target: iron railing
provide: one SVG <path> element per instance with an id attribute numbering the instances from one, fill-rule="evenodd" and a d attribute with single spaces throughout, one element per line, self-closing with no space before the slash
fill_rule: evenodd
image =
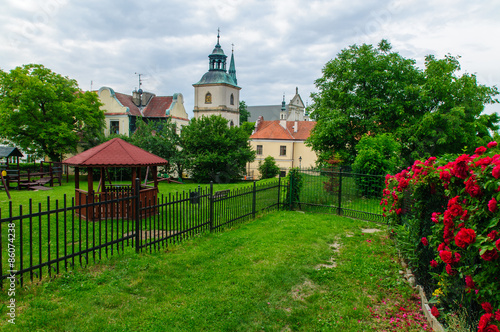
<path id="1" fill-rule="evenodd" d="M 27 209 L 21 205 L 16 213 L 10 201 L 6 217 L 0 208 L 0 282 L 3 289 L 4 279 L 15 277 L 22 286 L 27 277 L 31 280 L 38 279 L 92 263 L 126 251 L 156 250 L 204 232 L 219 231 L 240 222 L 255 218 L 261 211 L 278 209 L 282 206 L 285 181 L 280 179 L 262 184 L 257 184 L 234 190 L 214 191 L 212 184 L 206 188 L 158 197 L 140 202 L 139 188 L 140 184 L 137 178 L 134 192 L 127 188 L 106 193 L 106 199 L 92 195 L 90 200 L 81 205 L 73 198 L 69 201 L 65 195 L 62 201 L 52 201 L 49 196 L 44 207 L 41 202 L 36 205 L 30 200 Z"/>
<path id="2" fill-rule="evenodd" d="M 302 184 L 298 198 L 290 204 L 302 210 L 316 212 L 332 213 L 364 220 L 378 222 L 384 222 L 383 212 L 380 203 L 384 186 L 384 175 L 371 175 L 345 172 L 340 168 L 337 170 L 300 170 Z"/>

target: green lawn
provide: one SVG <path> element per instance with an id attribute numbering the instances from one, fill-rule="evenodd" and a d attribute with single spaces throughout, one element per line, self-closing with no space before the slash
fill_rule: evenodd
<path id="1" fill-rule="evenodd" d="M 408 331 L 421 331 L 421 318 L 410 289 L 399 275 L 393 243 L 388 239 L 383 226 L 336 216 L 282 211 L 271 213 L 226 232 L 206 234 L 157 252 L 136 254 L 127 253 L 87 268 L 63 273 L 58 277 L 35 284 L 27 284 L 17 295 L 18 314 L 15 326 L 8 325 L 5 304 L 0 311 L 0 326 L 12 330 L 35 331 L 292 331 L 378 331 L 398 329 Z M 375 227 L 384 231 L 366 235 L 361 229 Z M 318 264 L 328 264 L 333 257 L 337 265 L 333 268 L 319 268 Z M 2 304 L 7 302 L 7 294 L 1 294 Z M 332 245 L 339 247 L 339 252 L 334 251 Z"/>

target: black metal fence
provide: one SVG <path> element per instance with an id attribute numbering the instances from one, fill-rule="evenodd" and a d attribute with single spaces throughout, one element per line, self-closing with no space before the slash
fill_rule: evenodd
<path id="1" fill-rule="evenodd" d="M 302 183 L 298 199 L 288 203 L 304 211 L 332 213 L 369 221 L 384 222 L 382 209 L 380 203 L 384 186 L 384 175 L 374 175 L 360 174 L 349 172 L 344 172 L 341 167 L 337 170 L 300 170 L 300 178 Z"/>
<path id="2" fill-rule="evenodd" d="M 75 198 L 52 201 L 48 196 L 46 203 L 33 204 L 31 199 L 27 207 L 19 206 L 15 212 L 11 202 L 6 213 L 0 209 L 0 286 L 4 288 L 4 279 L 15 278 L 22 285 L 26 279 L 32 280 L 91 264 L 119 253 L 147 250 L 157 250 L 204 232 L 214 232 L 241 222 L 256 218 L 256 214 L 266 211 L 294 208 L 306 211 L 333 213 L 372 221 L 383 222 L 380 204 L 383 176 L 363 175 L 339 171 L 301 171 L 302 185 L 299 195 L 292 194 L 293 179 L 278 178 L 272 181 L 231 190 L 214 191 L 213 185 L 191 191 L 156 197 L 151 201 L 140 201 L 140 194 L 125 187 L 108 192 L 106 201 L 95 200 L 85 204 L 77 204 Z M 137 179 L 135 188 L 141 187 Z M 89 218 L 85 216 L 106 216 Z"/>
<path id="3" fill-rule="evenodd" d="M 76 204 L 73 197 L 69 202 L 66 197 L 61 201 L 51 201 L 49 196 L 43 207 L 41 202 L 35 205 L 30 201 L 27 208 L 20 206 L 16 212 L 10 202 L 6 217 L 0 209 L 0 282 L 3 289 L 5 279 L 14 277 L 22 285 L 27 278 L 31 280 L 38 279 L 92 263 L 122 252 L 129 251 L 156 250 L 203 232 L 218 231 L 239 222 L 255 218 L 260 211 L 278 209 L 283 205 L 283 196 L 286 186 L 282 178 L 263 184 L 255 184 L 235 190 L 214 191 L 212 186 L 205 188 L 173 195 L 155 197 L 153 202 L 140 202 L 139 192 L 108 192 L 106 202 L 98 201 L 80 205 Z M 84 218 L 91 215 L 107 216 L 104 218 Z M 88 211 L 100 211 L 100 214 L 92 214 Z M 135 188 L 141 187 L 137 179 Z"/>

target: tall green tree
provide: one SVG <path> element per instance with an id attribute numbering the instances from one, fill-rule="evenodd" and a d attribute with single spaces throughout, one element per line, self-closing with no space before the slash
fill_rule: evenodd
<path id="1" fill-rule="evenodd" d="M 132 143 L 137 146 L 145 150 L 163 158 L 169 161 L 168 165 L 164 166 L 166 172 L 170 173 L 171 170 L 175 170 L 181 176 L 185 166 L 185 160 L 184 153 L 180 145 L 180 137 L 177 133 L 176 124 L 167 119 L 166 121 L 151 121 L 147 123 L 141 119 L 138 119 L 137 128 L 132 137 Z"/>
<path id="2" fill-rule="evenodd" d="M 181 144 L 188 162 L 188 168 L 191 172 L 195 180 L 200 182 L 219 181 L 226 182 L 241 179 L 244 173 L 247 162 L 253 161 L 255 157 L 255 152 L 251 148 L 248 140 L 249 136 L 244 130 L 239 127 L 228 127 L 228 121 L 220 116 L 213 116 L 192 119 L 188 125 L 183 128 L 181 135 Z"/>
<path id="3" fill-rule="evenodd" d="M 385 39 L 376 48 L 371 45 L 364 44 L 360 46 L 354 45 L 341 51 L 336 58 L 328 62 L 323 69 L 323 77 L 317 79 L 315 83 L 320 92 L 312 94 L 313 102 L 311 115 L 317 122 L 309 141 L 310 146 L 319 154 L 319 161 L 325 161 L 331 158 L 335 151 L 345 162 L 352 163 L 356 154 L 355 147 L 359 139 L 366 133 L 401 132 L 408 129 L 414 118 L 419 117 L 424 112 L 419 102 L 419 96 L 424 77 L 423 73 L 415 67 L 415 60 L 406 59 L 397 53 L 391 51 L 391 46 Z"/>
<path id="4" fill-rule="evenodd" d="M 498 94 L 497 88 L 491 88 L 478 84 L 474 75 L 466 74 L 459 76 L 460 66 L 456 57 L 447 56 L 439 61 L 433 56 L 426 57 L 425 70 L 418 69 L 414 60 L 405 58 L 395 52 L 391 52 L 392 47 L 386 40 L 382 40 L 376 48 L 371 45 L 351 46 L 341 51 L 336 58 L 328 62 L 323 69 L 323 76 L 316 81 L 319 92 L 312 95 L 313 101 L 311 116 L 318 121 L 307 143 L 319 154 L 319 161 L 327 161 L 335 152 L 348 163 L 352 163 L 356 155 L 356 146 L 364 134 L 372 134 L 391 133 L 402 145 L 402 154 L 408 164 L 415 158 L 423 157 L 431 153 L 437 154 L 459 152 L 467 141 L 474 142 L 489 139 L 490 131 L 495 129 L 499 119 L 497 115 L 481 115 L 485 104 L 499 102 L 493 97 Z M 455 132 L 462 132 L 462 139 L 458 140 Z"/>
<path id="5" fill-rule="evenodd" d="M 239 105 L 240 121 L 240 125 L 248 121 L 249 116 L 250 118 L 250 113 L 247 108 L 246 102 L 244 101 L 240 101 Z"/>
<path id="6" fill-rule="evenodd" d="M 55 162 L 61 159 L 62 154 L 75 152 L 79 142 L 87 142 L 95 139 L 104 128 L 104 112 L 98 108 L 101 106 L 97 94 L 90 92 L 81 92 L 76 81 L 55 73 L 39 64 L 29 64 L 21 67 L 17 67 L 9 72 L 0 71 L 0 138 L 10 141 L 20 147 L 28 153 L 37 155 L 41 157 L 47 156 Z"/>

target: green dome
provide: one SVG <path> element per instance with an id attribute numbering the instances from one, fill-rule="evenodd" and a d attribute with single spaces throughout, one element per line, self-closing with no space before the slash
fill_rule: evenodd
<path id="1" fill-rule="evenodd" d="M 200 81 L 194 84 L 195 85 L 210 84 L 228 84 L 237 87 L 237 85 L 231 77 L 231 76 L 224 71 L 208 71 L 208 72 L 204 74 Z"/>

